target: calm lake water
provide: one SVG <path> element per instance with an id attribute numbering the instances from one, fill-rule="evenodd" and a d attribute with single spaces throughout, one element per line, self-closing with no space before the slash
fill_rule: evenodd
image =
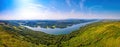
<path id="1" fill-rule="evenodd" d="M 67 34 L 72 32 L 73 31 L 77 30 L 81 27 L 91 23 L 94 23 L 92 22 L 85 22 L 87 23 L 82 23 L 70 26 L 66 28 L 53 28 L 55 29 L 47 28 L 35 27 L 26 26 L 22 25 L 23 26 L 35 31 L 40 31 L 50 34 L 58 35 L 59 34 Z M 95 22 L 95 21 L 94 20 L 94 22 Z"/>

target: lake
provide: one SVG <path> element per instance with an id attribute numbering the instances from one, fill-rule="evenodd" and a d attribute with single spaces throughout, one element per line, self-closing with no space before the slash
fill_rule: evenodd
<path id="1" fill-rule="evenodd" d="M 40 31 L 48 34 L 52 34 L 56 35 L 61 34 L 67 34 L 72 32 L 73 31 L 77 30 L 81 27 L 91 23 L 95 22 L 97 21 L 91 21 L 93 22 L 88 22 L 77 24 L 70 26 L 69 26 L 65 28 L 53 28 L 55 29 L 49 28 L 41 28 L 40 26 L 36 27 L 33 27 L 22 25 L 23 26 L 35 31 Z"/>

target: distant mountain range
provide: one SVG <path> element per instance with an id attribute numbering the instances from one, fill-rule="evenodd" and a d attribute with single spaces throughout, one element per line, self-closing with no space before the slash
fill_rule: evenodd
<path id="1" fill-rule="evenodd" d="M 8 24 L 16 26 L 20 26 L 20 24 L 32 27 L 36 27 L 39 26 L 43 28 L 50 27 L 48 28 L 53 28 L 54 25 L 56 28 L 66 28 L 67 26 L 71 26 L 75 24 L 80 24 L 81 23 L 94 21 L 96 20 L 91 20 L 77 19 L 67 19 L 65 20 L 1 20 L 0 22 L 8 23 Z"/>

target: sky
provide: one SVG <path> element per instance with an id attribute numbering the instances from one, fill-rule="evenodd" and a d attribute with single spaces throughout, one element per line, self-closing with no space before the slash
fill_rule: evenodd
<path id="1" fill-rule="evenodd" d="M 58 20 L 61 19 L 120 19 L 120 4 L 119 6 L 120 0 L 0 0 L 0 20 L 37 20 L 52 19 Z"/>

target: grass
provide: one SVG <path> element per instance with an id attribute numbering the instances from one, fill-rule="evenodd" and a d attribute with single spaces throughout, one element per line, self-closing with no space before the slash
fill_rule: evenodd
<path id="1" fill-rule="evenodd" d="M 75 37 L 65 42 L 62 42 L 63 47 L 119 47 L 120 45 L 120 22 L 100 22 L 96 23 L 88 25 L 89 27 L 90 28 L 83 27 L 87 29 L 85 30 L 81 33 L 79 34 Z"/>
<path id="2" fill-rule="evenodd" d="M 21 37 L 20 39 L 20 36 L 17 35 L 17 36 L 13 33 L 8 33 L 12 31 L 7 30 L 4 30 L 3 26 L 0 25 L 0 47 L 39 47 L 37 45 L 33 44 L 30 42 L 28 42 L 24 40 L 23 41 Z M 44 45 L 39 45 L 42 46 Z M 23 37 L 23 36 L 22 35 L 22 37 Z"/>

